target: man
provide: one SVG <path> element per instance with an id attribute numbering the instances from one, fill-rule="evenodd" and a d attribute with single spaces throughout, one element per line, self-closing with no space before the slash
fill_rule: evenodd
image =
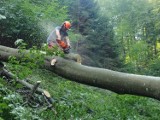
<path id="1" fill-rule="evenodd" d="M 71 26 L 71 23 L 69 21 L 65 21 L 62 25 L 55 28 L 56 29 L 52 31 L 47 39 L 47 43 L 49 48 L 51 48 L 56 45 L 58 45 L 66 54 L 69 53 L 70 45 L 70 41 L 68 35 L 67 30 L 69 30 Z"/>
<path id="2" fill-rule="evenodd" d="M 70 45 L 70 41 L 68 35 L 67 30 L 69 30 L 71 26 L 71 23 L 69 21 L 65 21 L 62 25 L 55 28 L 56 29 L 52 31 L 47 39 L 47 43 L 49 48 L 51 48 L 55 46 L 56 45 L 57 45 L 62 49 L 65 54 L 68 54 L 71 46 Z M 52 59 L 51 61 L 51 65 L 55 65 L 56 61 L 56 59 Z"/>

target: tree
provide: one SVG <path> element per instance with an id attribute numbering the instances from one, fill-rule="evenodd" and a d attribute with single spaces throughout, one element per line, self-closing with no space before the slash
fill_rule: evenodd
<path id="1" fill-rule="evenodd" d="M 132 73 L 141 73 L 146 74 L 148 70 L 149 71 L 151 70 L 148 66 L 152 61 L 153 59 L 157 59 L 159 55 L 158 52 L 159 52 L 158 48 L 159 40 L 159 9 L 160 2 L 157 0 L 152 0 L 154 1 L 148 0 L 133 0 L 135 1 L 127 0 L 103 0 L 105 1 L 96 0 L 99 4 L 101 7 L 101 14 L 110 18 L 111 24 L 112 24 L 114 28 L 116 45 L 118 46 L 117 52 L 119 53 L 119 58 L 122 60 L 125 67 L 124 67 L 128 72 L 128 67 Z M 143 57 L 146 57 L 142 59 L 141 55 L 144 51 Z M 140 49 L 138 53 L 136 49 Z M 139 44 L 144 44 L 145 45 L 141 45 Z M 136 60 L 134 59 L 137 58 Z"/>
<path id="2" fill-rule="evenodd" d="M 50 65 L 50 62 L 53 58 L 50 56 L 45 56 L 44 62 L 45 61 L 44 67 L 49 70 L 56 73 L 61 76 L 77 82 L 93 86 L 110 90 L 115 92 L 119 94 L 128 94 L 144 96 L 154 98 L 160 100 L 160 77 L 147 76 L 141 75 L 130 74 L 126 73 L 118 72 L 107 69 L 91 67 L 83 65 L 60 57 L 54 57 L 58 60 L 54 67 Z M 21 57 L 21 55 L 18 51 L 18 49 L 15 49 L 3 46 L 0 45 L 0 60 L 7 61 L 10 55 L 11 56 L 12 55 L 16 57 Z M 24 51 L 23 54 L 24 54 L 28 51 Z"/>
<path id="3" fill-rule="evenodd" d="M 99 14 L 99 9 L 100 9 L 96 2 L 92 0 L 78 0 L 70 1 L 64 0 L 66 1 L 61 2 L 67 4 L 71 7 L 67 8 L 69 9 L 69 14 L 71 17 L 72 22 L 73 20 L 73 28 L 76 30 L 73 32 L 83 35 L 83 38 L 77 40 L 76 48 L 78 52 L 78 53 L 82 55 L 84 59 L 83 63 L 87 65 L 99 67 L 114 69 L 117 67 L 117 55 L 115 51 L 113 38 L 114 38 L 113 28 L 111 24 L 109 24 L 109 20 L 108 17 L 104 17 Z M 107 63 L 110 62 L 110 64 Z M 114 63 L 114 64 L 111 63 L 115 62 Z"/>
<path id="4" fill-rule="evenodd" d="M 7 46 L 14 47 L 14 42 L 18 39 L 23 39 L 28 46 L 29 47 L 34 46 L 32 45 L 40 46 L 42 42 L 46 42 L 47 34 L 49 28 L 44 24 L 45 22 L 52 23 L 56 22 L 58 24 L 62 23 L 67 16 L 66 12 L 68 11 L 63 7 L 61 9 L 59 6 L 59 2 L 54 0 L 45 0 L 47 1 L 41 0 L 37 0 L 39 1 L 33 0 L 3 0 L 1 1 L 0 2 L 0 8 L 1 6 L 0 13 L 0 44 L 3 45 Z M 50 27 L 51 29 L 51 24 Z"/>

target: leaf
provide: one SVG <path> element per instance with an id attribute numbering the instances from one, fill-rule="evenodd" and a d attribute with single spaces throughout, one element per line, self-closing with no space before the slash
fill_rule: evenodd
<path id="1" fill-rule="evenodd" d="M 4 109 L 9 107 L 8 106 L 6 103 L 5 103 L 0 103 L 0 108 Z"/>
<path id="2" fill-rule="evenodd" d="M 6 16 L 0 14 L 0 21 L 2 19 L 6 19 Z"/>

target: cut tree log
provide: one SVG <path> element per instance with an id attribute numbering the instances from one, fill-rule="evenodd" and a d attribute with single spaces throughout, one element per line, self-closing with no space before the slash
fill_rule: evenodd
<path id="1" fill-rule="evenodd" d="M 106 69 L 99 68 L 86 66 L 70 60 L 59 57 L 54 57 L 57 61 L 55 65 L 51 67 L 50 61 L 54 58 L 50 56 L 46 56 L 44 62 L 45 60 L 44 68 L 45 68 L 61 76 L 70 80 L 89 85 L 105 89 L 110 90 L 119 94 L 129 94 L 133 95 L 144 96 L 154 98 L 158 100 L 160 100 L 160 77 L 149 76 L 132 74 L 124 73 L 110 70 Z M 7 61 L 9 56 L 11 55 L 16 57 L 20 57 L 20 54 L 18 53 L 18 49 L 15 49 L 3 46 L 0 45 L 0 60 Z"/>

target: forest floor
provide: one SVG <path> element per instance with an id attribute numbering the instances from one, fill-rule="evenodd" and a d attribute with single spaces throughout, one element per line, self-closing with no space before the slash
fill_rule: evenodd
<path id="1" fill-rule="evenodd" d="M 78 120 L 158 120 L 160 117 L 160 102 L 151 98 L 137 96 L 129 95 L 119 95 L 110 91 L 98 88 L 85 85 L 71 81 L 68 80 L 58 76 L 55 74 L 43 69 L 38 69 L 33 72 L 31 79 L 34 81 L 40 80 L 43 87 L 44 88 L 49 91 L 51 95 L 55 101 L 54 106 L 58 114 L 56 116 L 52 113 L 48 111 L 43 115 L 44 119 L 49 119 L 53 120 L 57 119 L 57 120 L 61 119 Z"/>

